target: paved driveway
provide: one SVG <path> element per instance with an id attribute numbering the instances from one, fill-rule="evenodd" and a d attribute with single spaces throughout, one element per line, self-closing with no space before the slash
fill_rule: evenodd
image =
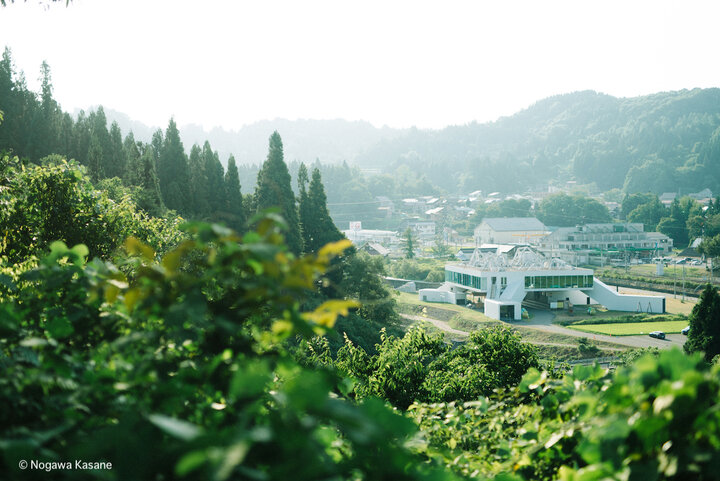
<path id="1" fill-rule="evenodd" d="M 525 327 L 551 333 L 556 333 L 576 337 L 586 337 L 593 340 L 602 341 L 639 348 L 642 347 L 656 347 L 662 349 L 666 349 L 675 346 L 682 347 L 687 337 L 681 334 L 669 334 L 665 340 L 655 339 L 646 335 L 626 336 L 614 336 L 585 333 L 551 323 L 555 316 L 552 312 L 544 310 L 528 309 L 531 316 L 530 320 L 513 321 L 508 323 L 517 327 Z"/>

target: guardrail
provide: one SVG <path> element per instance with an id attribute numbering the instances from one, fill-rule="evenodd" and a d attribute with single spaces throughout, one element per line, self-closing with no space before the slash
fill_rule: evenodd
<path id="1" fill-rule="evenodd" d="M 577 360 L 567 361 L 567 364 L 572 365 L 594 365 L 595 363 L 600 364 L 611 364 L 620 361 L 620 358 L 616 356 L 606 356 L 608 357 L 603 357 L 583 359 Z"/>

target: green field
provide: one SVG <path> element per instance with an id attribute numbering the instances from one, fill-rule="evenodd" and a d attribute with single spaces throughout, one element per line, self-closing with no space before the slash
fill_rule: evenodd
<path id="1" fill-rule="evenodd" d="M 681 330 L 688 325 L 688 321 L 683 320 L 679 321 L 642 322 L 634 323 L 595 324 L 571 326 L 566 327 L 579 331 L 597 334 L 614 335 L 620 336 L 648 334 L 653 331 L 661 331 L 665 333 L 680 333 Z"/>

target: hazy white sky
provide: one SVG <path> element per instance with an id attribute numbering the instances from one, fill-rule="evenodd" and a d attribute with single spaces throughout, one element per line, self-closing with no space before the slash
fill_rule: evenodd
<path id="1" fill-rule="evenodd" d="M 0 9 L 0 48 L 10 46 L 18 70 L 24 70 L 30 86 L 36 90 L 40 63 L 46 59 L 51 67 L 56 98 L 66 111 L 101 104 L 152 125 L 165 126 L 171 115 L 181 124 L 194 123 L 235 129 L 259 119 L 290 118 L 367 120 L 378 126 L 436 128 L 475 121 L 483 122 L 510 115 L 549 95 L 591 89 L 617 96 L 630 96 L 687 88 L 720 86 L 719 1 L 540 1 L 302 0 L 74 0 L 67 9 L 64 2 L 50 6 L 23 1 Z"/>

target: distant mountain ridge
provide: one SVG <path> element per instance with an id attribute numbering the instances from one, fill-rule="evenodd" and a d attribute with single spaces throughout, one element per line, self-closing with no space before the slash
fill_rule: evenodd
<path id="1" fill-rule="evenodd" d="M 230 154 L 234 155 L 238 164 L 243 165 L 261 164 L 267 155 L 269 137 L 276 130 L 282 135 L 286 161 L 314 162 L 317 158 L 324 163 L 340 163 L 344 161 L 352 163 L 369 148 L 381 141 L 395 138 L 403 134 L 404 130 L 386 127 L 378 128 L 366 121 L 328 120 L 314 120 L 302 119 L 298 120 L 276 119 L 256 122 L 245 126 L 238 130 L 227 130 L 217 127 L 207 131 L 201 125 L 193 124 L 179 126 L 180 136 L 187 151 L 195 143 L 201 145 L 207 140 L 218 153 L 224 165 Z M 132 119 L 126 114 L 110 109 L 104 108 L 109 123 L 115 121 L 124 133 L 132 131 L 135 139 L 150 142 L 152 135 L 159 127 L 151 127 Z"/>
<path id="2" fill-rule="evenodd" d="M 592 91 L 583 91 L 546 98 L 511 116 L 483 124 L 473 123 L 436 130 L 377 128 L 366 122 L 338 120 L 278 120 L 257 122 L 234 132 L 217 128 L 208 132 L 196 125 L 181 127 L 180 131 L 185 147 L 208 140 L 224 162 L 232 152 L 239 164 L 260 164 L 266 156 L 268 136 L 277 129 L 282 136 L 288 161 L 335 163 L 346 161 L 359 167 L 391 173 L 404 166 L 424 175 L 434 184 L 448 192 L 469 192 L 477 189 L 512 192 L 546 187 L 548 182 L 572 180 L 585 184 L 595 183 L 599 189 L 623 188 L 629 192 L 695 191 L 707 187 L 720 193 L 720 88 L 664 92 L 640 97 L 618 98 Z M 124 133 L 132 130 L 137 138 L 148 141 L 153 129 L 132 121 L 127 116 L 107 109 L 108 121 L 117 120 Z"/>

